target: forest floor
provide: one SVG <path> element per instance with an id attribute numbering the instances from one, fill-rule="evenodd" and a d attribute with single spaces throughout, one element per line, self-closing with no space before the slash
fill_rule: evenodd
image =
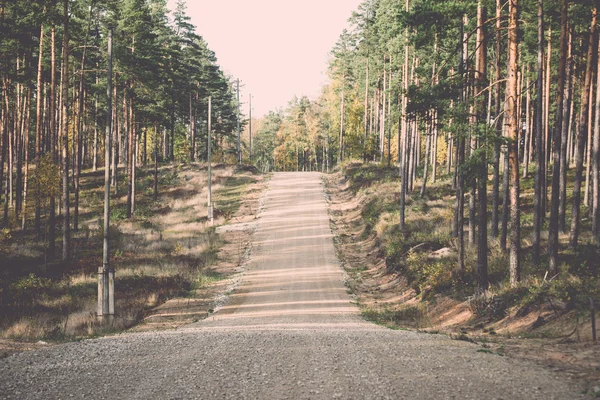
<path id="1" fill-rule="evenodd" d="M 207 172 L 205 164 L 196 163 L 183 165 L 164 165 L 159 170 L 159 198 L 153 199 L 152 168 L 139 168 L 135 218 L 126 219 L 126 197 L 123 188 L 120 196 L 113 196 L 111 215 L 111 261 L 116 271 L 116 318 L 109 324 L 96 319 L 97 269 L 102 259 L 102 235 L 101 231 L 103 172 L 86 171 L 82 178 L 80 230 L 73 235 L 73 261 L 67 264 L 44 262 L 45 242 L 36 238 L 33 232 L 18 232 L 5 236 L 0 244 L 0 293 L 2 320 L 0 324 L 0 358 L 16 352 L 44 347 L 49 344 L 111 334 L 127 330 L 159 330 L 173 328 L 202 319 L 211 313 L 218 299 L 227 292 L 229 279 L 244 262 L 248 255 L 252 225 L 246 225 L 234 231 L 223 231 L 218 228 L 221 224 L 251 221 L 255 217 L 257 200 L 263 190 L 265 178 L 252 169 L 221 165 L 213 166 L 213 200 L 215 204 L 215 229 L 207 220 Z M 125 187 L 125 177 L 120 177 L 120 189 Z"/>
<path id="2" fill-rule="evenodd" d="M 581 380 L 588 394 L 600 395 L 600 345 L 592 344 L 589 312 L 584 303 L 586 293 L 581 281 L 586 277 L 568 259 L 584 265 L 596 265 L 593 254 L 583 237 L 584 251 L 573 256 L 565 247 L 560 257 L 563 262 L 561 277 L 547 277 L 543 268 L 536 269 L 525 260 L 523 284 L 515 289 L 509 288 L 506 281 L 507 258 L 499 248 L 498 239 L 491 239 L 490 262 L 491 289 L 481 298 L 472 296 L 474 283 L 469 275 L 475 264 L 475 249 L 467 250 L 467 276 L 457 278 L 455 243 L 451 237 L 453 205 L 453 194 L 448 178 L 431 185 L 424 199 L 413 193 L 407 201 L 407 217 L 408 234 L 401 234 L 396 228 L 399 220 L 398 207 L 399 185 L 395 168 L 386 168 L 375 165 L 363 166 L 348 164 L 343 170 L 324 177 L 330 204 L 330 217 L 337 253 L 348 275 L 348 284 L 365 318 L 393 329 L 404 329 L 446 334 L 454 338 L 480 344 L 482 352 L 532 360 Z M 528 217 L 530 196 L 529 182 L 524 181 L 524 253 L 530 252 Z M 597 283 L 597 276 L 590 280 Z"/>

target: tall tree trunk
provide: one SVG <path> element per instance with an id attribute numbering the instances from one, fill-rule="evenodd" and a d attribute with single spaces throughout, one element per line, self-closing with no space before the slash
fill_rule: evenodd
<path id="1" fill-rule="evenodd" d="M 74 202 L 73 225 L 73 231 L 79 231 L 79 206 L 80 180 L 82 164 L 82 151 L 84 136 L 83 137 L 84 104 L 85 100 L 84 93 L 85 89 L 84 88 L 85 68 L 87 49 L 88 38 L 92 21 L 93 5 L 92 1 L 89 11 L 89 16 L 86 30 L 84 33 L 84 43 L 82 53 L 80 68 L 79 84 L 78 97 L 77 124 L 76 140 L 74 141 L 75 145 L 73 150 L 75 154 L 74 192 Z"/>
<path id="2" fill-rule="evenodd" d="M 503 118 L 501 115 L 502 110 L 501 95 L 501 73 L 502 29 L 501 21 L 502 13 L 502 0 L 496 0 L 496 24 L 495 28 L 496 38 L 496 45 L 495 50 L 496 54 L 495 65 L 495 102 L 495 125 L 496 137 L 494 143 L 493 175 L 492 192 L 491 233 L 493 237 L 498 237 L 499 207 L 500 168 L 501 143 L 502 131 L 502 122 Z"/>
<path id="3" fill-rule="evenodd" d="M 586 150 L 586 175 L 584 195 L 584 205 L 588 207 L 590 206 L 590 202 L 589 198 L 590 192 L 590 184 L 592 149 L 592 143 L 593 139 L 592 135 L 593 129 L 593 110 L 592 106 L 593 102 L 593 82 L 590 87 L 589 96 L 589 100 L 588 125 L 588 134 Z"/>
<path id="4" fill-rule="evenodd" d="M 525 110 L 526 118 L 525 116 L 526 124 L 524 143 L 523 168 L 523 178 L 527 178 L 529 174 L 530 148 L 530 143 L 532 140 L 532 134 L 530 121 L 531 117 L 530 107 L 531 103 L 531 95 L 529 85 L 530 87 L 529 75 L 525 81 L 526 99 L 525 103 L 526 103 Z M 528 76 L 530 71 L 529 65 L 528 68 L 527 74 Z"/>
<path id="5" fill-rule="evenodd" d="M 437 173 L 437 163 L 438 141 L 438 131 L 437 120 L 438 110 L 434 109 L 432 112 L 432 128 L 433 132 L 432 145 L 432 155 L 431 159 L 432 171 L 432 183 L 436 183 Z M 438 84 L 437 71 L 437 58 L 434 57 L 434 60 L 432 68 L 432 84 Z M 438 37 L 436 33 L 434 44 L 434 54 L 437 55 L 438 51 Z"/>
<path id="6" fill-rule="evenodd" d="M 446 175 L 450 175 L 452 171 L 453 157 L 453 153 L 454 151 L 453 146 L 454 140 L 451 133 L 447 133 L 447 139 L 446 137 L 447 147 L 446 168 Z M 454 178 L 453 180 L 453 185 L 454 183 Z M 449 125 L 451 125 L 450 122 Z"/>
<path id="7" fill-rule="evenodd" d="M 597 63 L 596 80 L 597 78 L 596 89 L 595 118 L 593 142 L 593 148 L 591 160 L 592 168 L 592 234 L 596 244 L 600 244 L 600 63 Z M 600 58 L 600 54 L 596 56 Z"/>
<path id="8" fill-rule="evenodd" d="M 541 223 L 542 219 L 542 200 L 545 175 L 545 153 L 543 125 L 543 82 L 544 48 L 544 15 L 543 0 L 538 0 L 538 50 L 537 67 L 538 69 L 536 95 L 535 132 L 536 166 L 534 196 L 534 220 L 533 247 L 532 260 L 535 265 L 539 264 L 540 260 Z"/>
<path id="9" fill-rule="evenodd" d="M 56 54 L 55 31 L 55 27 L 52 25 L 51 34 L 51 79 L 49 105 L 49 134 L 50 152 L 52 155 L 52 159 L 55 164 L 58 164 L 57 140 L 56 117 Z M 56 249 L 56 196 L 50 196 L 49 206 L 48 229 L 48 243 L 47 260 L 54 260 Z"/>
<path id="10" fill-rule="evenodd" d="M 194 114 L 193 95 L 190 90 L 189 97 L 189 124 L 190 146 L 190 161 L 193 162 L 195 161 L 195 146 L 196 148 L 195 139 L 195 127 Z"/>
<path id="11" fill-rule="evenodd" d="M 155 123 L 155 127 L 154 148 L 154 173 L 153 192 L 153 196 L 156 201 L 158 198 L 158 154 L 159 154 L 158 150 L 159 148 L 158 143 L 159 131 L 159 127 L 158 123 Z"/>
<path id="12" fill-rule="evenodd" d="M 2 186 L 4 183 L 4 169 L 7 156 L 7 143 L 8 139 L 7 118 L 7 111 L 5 107 L 7 96 L 7 84 L 6 79 L 2 79 L 2 99 L 0 99 L 0 140 L 1 144 L 0 149 L 0 196 L 7 192 L 2 193 Z M 8 202 L 8 196 L 4 196 L 4 208 L 6 209 Z M 7 223 L 7 211 L 4 219 L 1 226 L 5 227 Z"/>
<path id="13" fill-rule="evenodd" d="M 406 93 L 409 86 L 409 80 L 408 76 L 409 68 L 409 61 L 408 26 L 405 30 L 405 49 L 403 71 L 403 79 L 404 91 L 402 95 L 401 108 L 401 119 L 399 126 L 400 131 L 398 137 L 398 161 L 400 168 L 401 185 L 400 192 L 400 218 L 399 227 L 400 231 L 405 231 L 405 213 L 406 193 L 408 185 L 407 181 L 408 175 L 408 156 L 407 152 L 408 148 L 408 134 L 407 97 Z M 406 0 L 406 11 L 409 12 L 409 0 Z"/>
<path id="14" fill-rule="evenodd" d="M 596 64 L 597 60 L 598 44 L 598 30 L 597 26 L 598 18 L 598 10 L 600 7 L 600 0 L 596 0 L 594 8 L 592 12 L 592 21 L 589 34 L 589 38 L 584 87 L 582 88 L 581 109 L 579 120 L 579 127 L 577 137 L 577 145 L 575 159 L 575 177 L 573 193 L 573 205 L 569 245 L 574 250 L 578 244 L 580 225 L 581 192 L 583 169 L 583 162 L 585 147 L 588 131 L 588 117 L 590 106 L 590 98 L 589 94 L 592 87 L 593 68 Z"/>
<path id="15" fill-rule="evenodd" d="M 365 85 L 364 112 L 364 131 L 363 154 L 363 162 L 367 162 L 368 153 L 367 155 L 368 145 L 368 131 L 369 127 L 368 114 L 368 109 L 369 103 L 368 99 L 369 93 L 369 55 L 367 50 L 366 66 Z M 366 40 L 368 41 L 368 36 Z M 368 42 L 367 46 L 368 48 Z"/>
<path id="16" fill-rule="evenodd" d="M 567 162 L 569 167 L 573 165 L 574 154 L 575 152 L 575 142 L 573 132 L 573 128 L 576 122 L 576 118 L 571 117 L 568 126 L 568 131 L 567 135 L 568 139 L 567 148 Z M 569 114 L 570 116 L 574 116 L 574 107 L 575 101 L 570 101 L 570 105 Z"/>
<path id="17" fill-rule="evenodd" d="M 145 129 L 142 129 L 143 140 L 142 153 L 141 158 L 142 156 L 142 165 L 145 167 L 147 164 L 147 128 L 143 128 Z"/>
<path id="18" fill-rule="evenodd" d="M 550 95 L 551 77 L 552 47 L 552 28 L 550 27 L 548 31 L 548 44 L 546 60 L 546 72 L 544 104 L 545 104 L 544 110 L 545 148 L 545 155 L 546 157 L 544 165 L 545 169 L 543 183 L 544 187 L 542 201 L 543 199 L 542 208 L 542 225 L 545 218 L 546 213 L 548 209 L 548 175 L 552 151 L 552 139 L 550 136 Z"/>
<path id="19" fill-rule="evenodd" d="M 114 105 L 112 113 L 112 132 L 113 136 L 112 141 L 113 150 L 111 153 L 111 175 L 111 184 L 114 190 L 114 194 L 118 196 L 119 190 L 119 184 L 118 179 L 119 177 L 118 168 L 121 161 L 121 156 L 127 163 L 127 158 L 121 143 L 121 134 L 124 130 L 125 140 L 127 139 L 127 131 L 128 127 L 127 122 L 127 93 L 126 89 L 123 90 L 122 117 L 123 123 L 121 127 L 119 108 L 118 89 L 117 91 L 118 83 L 117 77 L 115 74 L 113 81 L 113 97 L 112 101 Z"/>
<path id="20" fill-rule="evenodd" d="M 128 127 L 128 149 L 127 153 L 128 160 L 127 164 L 128 168 L 128 180 L 127 203 L 127 218 L 132 218 L 133 214 L 133 194 L 135 182 L 134 183 L 135 165 L 135 136 L 133 118 L 134 120 L 133 111 L 133 98 L 130 97 L 128 103 L 128 120 L 124 122 Z"/>
<path id="21" fill-rule="evenodd" d="M 342 76 L 341 102 L 340 107 L 340 124 L 339 141 L 338 164 L 340 164 L 343 160 L 343 146 L 344 132 L 345 100 L 345 76 Z"/>
<path id="22" fill-rule="evenodd" d="M 568 163 L 567 165 L 568 135 L 571 116 L 570 114 L 573 95 L 572 91 L 573 87 L 573 68 L 572 45 L 574 30 L 572 25 L 568 27 L 570 31 L 568 38 L 566 68 L 566 76 L 564 102 L 562 112 L 563 114 L 561 138 L 560 166 L 559 195 L 559 230 L 566 233 L 566 207 L 567 185 L 567 179 Z"/>
<path id="23" fill-rule="evenodd" d="M 5 189 L 3 193 L 4 195 L 4 214 L 2 223 L 2 227 L 6 227 L 8 223 L 8 206 L 9 202 L 8 189 L 8 160 L 9 156 L 8 151 L 8 143 L 9 139 L 8 128 L 8 122 L 9 118 L 8 114 L 9 110 L 8 91 L 8 78 L 4 78 L 2 88 L 3 95 L 0 104 L 1 114 L 2 118 L 0 122 L 2 131 L 2 147 L 0 150 L 0 190 L 3 184 Z M 4 173 L 5 165 L 7 165 L 7 171 L 6 176 Z"/>
<path id="24" fill-rule="evenodd" d="M 118 168 L 121 158 L 122 153 L 121 144 L 121 137 L 122 127 L 119 119 L 118 94 L 118 82 L 116 72 L 113 77 L 113 89 L 112 102 L 113 106 L 112 115 L 112 151 L 111 183 L 114 189 L 114 194 L 118 196 L 119 190 L 119 184 L 118 180 L 119 174 Z M 126 110 L 126 92 L 124 89 L 123 98 L 123 109 Z M 126 127 L 126 114 L 123 120 L 124 122 L 123 126 Z"/>
<path id="25" fill-rule="evenodd" d="M 560 155 L 562 139 L 562 131 L 563 109 L 565 85 L 566 74 L 567 46 L 568 0 L 561 0 L 561 7 L 560 53 L 557 94 L 556 98 L 557 104 L 556 122 L 554 132 L 553 158 L 552 195 L 551 199 L 548 248 L 550 272 L 554 275 L 558 270 L 558 248 L 559 244 L 558 239 L 559 200 L 560 180 Z"/>
<path id="26" fill-rule="evenodd" d="M 27 91 L 27 96 L 25 101 L 26 105 L 26 111 L 25 122 L 23 130 L 24 134 L 24 159 L 25 163 L 24 172 L 23 190 L 22 217 L 22 222 L 21 229 L 24 231 L 26 227 L 27 207 L 28 184 L 29 172 L 29 134 L 30 128 L 31 106 L 31 98 L 32 88 L 28 86 Z"/>
<path id="27" fill-rule="evenodd" d="M 390 69 L 388 72 L 389 76 L 388 85 L 388 94 L 387 98 L 388 104 L 387 108 L 388 112 L 388 119 L 390 122 L 388 125 L 387 134 L 388 138 L 387 139 L 387 154 L 388 156 L 387 161 L 387 165 L 389 169 L 391 166 L 391 152 L 392 130 L 392 110 L 391 105 L 392 105 L 391 101 L 392 97 L 392 82 L 393 78 L 392 71 L 392 58 L 390 54 Z"/>
<path id="28" fill-rule="evenodd" d="M 380 129 L 380 163 L 383 163 L 384 158 L 385 154 L 385 138 L 386 116 L 386 94 L 387 78 L 387 74 L 385 68 L 386 60 L 384 55 L 383 64 L 383 86 L 381 92 L 382 103 L 381 106 L 381 114 L 379 127 Z"/>
<path id="29" fill-rule="evenodd" d="M 194 140 L 194 149 L 195 157 L 197 160 L 198 156 L 199 148 L 198 150 L 199 144 L 197 138 L 198 134 L 197 109 L 197 105 L 193 110 L 193 120 L 194 124 L 193 128 Z M 194 96 L 194 100 L 196 105 L 199 104 L 199 96 L 198 91 L 195 91 Z"/>
<path id="30" fill-rule="evenodd" d="M 9 208 L 14 206 L 14 180 L 15 142 L 15 133 L 17 129 L 17 122 L 18 118 L 16 108 L 19 109 L 15 101 L 13 107 L 8 106 L 9 114 L 9 129 L 8 152 L 8 191 L 8 207 L 5 207 L 5 222 L 8 226 L 9 221 L 8 212 Z"/>
<path id="31" fill-rule="evenodd" d="M 518 92 L 517 81 L 518 55 L 518 20 L 517 16 L 518 6 L 518 0 L 509 0 L 508 48 L 509 47 L 508 67 L 507 96 L 508 103 L 507 122 L 507 135 L 509 142 L 510 197 L 511 206 L 510 219 L 510 232 L 509 273 L 511 286 L 514 286 L 520 279 L 520 216 L 519 159 L 518 155 L 519 145 L 519 138 L 518 134 L 519 126 L 519 117 L 517 113 Z"/>
<path id="32" fill-rule="evenodd" d="M 62 59 L 62 110 L 61 114 L 62 144 L 63 194 L 63 244 L 62 259 L 64 263 L 70 261 L 71 249 L 70 213 L 69 188 L 69 129 L 68 131 L 69 123 L 69 97 L 68 93 L 69 71 L 68 65 L 69 49 L 69 25 L 68 0 L 64 0 L 63 13 L 64 29 Z"/>
<path id="33" fill-rule="evenodd" d="M 93 171 L 96 172 L 98 163 L 98 99 L 97 95 L 94 95 L 94 126 L 93 149 L 93 153 L 92 157 L 93 157 L 92 163 Z M 99 84 L 99 80 L 98 73 L 96 73 L 95 82 L 97 86 Z M 111 111 L 111 123 L 112 121 L 112 109 Z M 97 64 L 97 70 L 99 67 Z"/>
<path id="34" fill-rule="evenodd" d="M 413 131 L 412 137 L 413 141 L 412 155 L 411 172 L 412 179 L 409 180 L 410 184 L 410 188 L 411 192 L 414 191 L 414 186 L 416 182 L 417 176 L 417 170 L 420 158 L 421 142 L 421 136 L 416 118 L 412 123 Z"/>
<path id="35" fill-rule="evenodd" d="M 134 152 L 133 156 L 132 173 L 132 183 L 131 206 L 131 215 L 132 217 L 135 213 L 136 202 L 135 204 L 136 197 L 136 187 L 135 185 L 136 181 L 137 167 L 137 163 L 139 159 L 139 142 L 137 133 L 138 131 L 136 116 L 132 108 L 132 127 L 134 144 L 133 145 Z"/>
<path id="36" fill-rule="evenodd" d="M 113 30 L 111 27 L 108 32 L 107 55 L 107 82 L 106 127 L 104 143 L 104 161 L 105 165 L 104 178 L 104 198 L 103 233 L 103 261 L 102 266 L 99 270 L 98 283 L 98 316 L 114 314 L 114 300 L 111 295 L 115 291 L 110 289 L 111 281 L 114 282 L 114 268 L 110 268 L 110 195 L 111 175 L 110 171 L 111 165 L 111 140 L 114 116 L 113 103 L 112 95 L 113 95 L 112 81 L 113 75 Z"/>
<path id="37" fill-rule="evenodd" d="M 434 110 L 433 131 L 433 142 L 432 161 L 431 159 L 432 167 L 432 183 L 435 183 L 437 179 L 437 167 L 438 145 L 439 134 L 438 127 L 437 110 Z"/>
<path id="38" fill-rule="evenodd" d="M 469 183 L 469 213 L 468 211 L 469 221 L 468 243 L 471 248 L 475 243 L 476 227 L 477 223 L 476 219 L 477 217 L 476 212 L 477 190 L 477 177 L 475 175 L 468 177 Z M 471 132 L 470 136 L 469 157 L 474 157 L 477 146 L 477 138 L 474 132 Z M 477 118 L 473 118 L 475 110 L 471 108 L 471 115 L 469 119 L 472 124 L 476 123 Z"/>
<path id="39" fill-rule="evenodd" d="M 468 177 L 469 193 L 469 198 L 468 207 L 469 205 L 468 216 L 469 229 L 468 236 L 468 243 L 471 248 L 475 243 L 476 228 L 477 222 L 476 208 L 477 194 L 477 177 L 474 175 Z M 469 157 L 474 157 L 477 147 L 477 138 L 475 132 L 470 133 Z M 469 120 L 470 124 L 475 124 L 477 119 L 474 115 L 476 111 L 473 106 L 471 107 Z"/>
<path id="40" fill-rule="evenodd" d="M 380 109 L 379 108 L 379 90 L 378 86 L 375 88 L 373 97 L 371 101 L 370 110 L 370 116 L 369 137 L 374 138 L 376 133 L 378 129 L 378 121 Z M 368 153 L 373 153 L 373 161 L 376 161 L 376 155 L 378 150 L 377 147 L 378 143 L 375 143 L 375 147 Z M 370 157 L 370 155 L 367 156 Z"/>
<path id="41" fill-rule="evenodd" d="M 174 162 L 174 151 L 175 129 L 175 101 L 173 97 L 172 101 L 171 110 L 170 132 L 169 159 L 172 162 Z"/>
<path id="42" fill-rule="evenodd" d="M 431 128 L 432 124 L 430 120 L 431 116 L 429 115 L 427 116 L 425 136 L 426 144 L 426 154 L 424 160 L 423 180 L 420 192 L 421 199 L 425 194 L 426 187 L 428 176 L 429 162 L 431 150 L 432 135 Z"/>
<path id="43" fill-rule="evenodd" d="M 16 117 L 14 125 L 13 136 L 13 165 L 15 165 L 14 183 L 13 184 L 14 198 L 13 209 L 15 217 L 15 222 L 19 220 L 19 211 L 21 199 L 22 158 L 22 143 L 25 108 L 25 101 L 23 97 L 23 85 L 18 82 L 16 95 L 17 97 L 15 106 L 16 108 L 15 113 Z M 17 71 L 20 71 L 19 64 L 21 57 L 17 57 Z M 22 63 L 26 69 L 25 62 Z"/>
<path id="44" fill-rule="evenodd" d="M 477 269 L 477 288 L 479 292 L 486 290 L 489 284 L 488 279 L 488 261 L 487 208 L 487 184 L 488 172 L 486 148 L 485 143 L 480 143 L 479 158 L 479 164 L 477 180 L 478 212 Z M 478 18 L 476 76 L 476 81 L 479 93 L 483 92 L 486 86 L 487 70 L 487 44 L 488 38 L 484 23 L 487 19 L 487 9 L 482 6 L 482 0 L 479 0 L 478 9 Z M 481 100 L 477 100 L 477 115 L 478 123 L 487 125 L 487 121 L 485 121 L 485 98 L 482 96 Z"/>
<path id="45" fill-rule="evenodd" d="M 36 103 L 36 122 L 35 145 L 35 153 L 36 173 L 40 165 L 42 134 L 42 90 L 43 86 L 42 82 L 43 76 L 43 59 L 44 37 L 44 26 L 42 23 L 40 31 L 38 59 L 37 80 Z M 41 205 L 39 196 L 36 196 L 35 203 L 35 218 L 34 225 L 37 238 L 41 237 Z"/>
<path id="46" fill-rule="evenodd" d="M 464 226 L 464 194 L 465 184 L 464 173 L 458 168 L 464 163 L 465 153 L 465 139 L 463 133 L 457 133 L 456 180 L 456 209 L 455 222 L 458 240 L 458 270 L 459 274 L 464 274 L 465 270 Z M 466 81 L 465 76 L 466 58 L 464 42 L 464 20 L 459 21 L 459 76 L 464 86 L 461 92 L 461 103 L 466 103 Z"/>
<path id="47" fill-rule="evenodd" d="M 2 123 L 3 136 L 2 145 L 2 173 L 4 173 L 4 166 L 6 163 L 6 174 L 5 178 L 6 182 L 0 182 L 5 184 L 4 197 L 4 209 L 2 227 L 8 227 L 8 210 L 10 201 L 9 194 L 10 155 L 10 148 L 9 144 L 10 140 L 9 129 L 9 102 L 8 98 L 9 94 L 8 86 L 9 86 L 8 78 L 5 78 L 3 84 L 4 100 L 2 103 L 3 110 L 2 115 L 3 120 Z"/>

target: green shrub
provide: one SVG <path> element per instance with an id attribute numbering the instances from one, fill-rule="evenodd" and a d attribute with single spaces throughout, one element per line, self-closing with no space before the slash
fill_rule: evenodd
<path id="1" fill-rule="evenodd" d="M 2 257 L 7 256 L 9 252 L 8 245 L 9 242 L 11 238 L 11 233 L 10 229 L 6 228 L 2 228 L 4 229 L 0 229 L 0 257 Z"/>
<path id="2" fill-rule="evenodd" d="M 539 284 L 530 285 L 527 289 L 527 292 L 521 301 L 521 307 L 526 307 L 532 304 L 537 304 L 554 299 L 558 300 L 565 303 L 568 309 L 574 309 L 587 308 L 589 304 L 589 298 L 591 297 L 596 299 L 600 298 L 600 278 L 596 278 L 582 279 L 574 275 L 565 273 L 555 279 L 548 281 L 543 281 Z"/>
<path id="3" fill-rule="evenodd" d="M 121 221 L 127 219 L 127 210 L 125 205 L 119 205 L 121 206 L 112 207 L 111 210 L 111 221 Z"/>
<path id="4" fill-rule="evenodd" d="M 32 273 L 31 272 L 28 276 L 21 278 L 15 282 L 11 285 L 11 289 L 16 293 L 24 292 L 34 290 L 39 290 L 46 289 L 52 286 L 52 282 L 48 279 L 39 277 Z"/>
<path id="5" fill-rule="evenodd" d="M 454 261 L 446 259 L 429 259 L 426 253 L 410 251 L 406 258 L 406 272 L 410 279 L 413 283 L 413 287 L 420 293 L 426 290 L 433 290 L 436 292 L 444 291 L 453 287 L 455 283 L 454 270 Z"/>
<path id="6" fill-rule="evenodd" d="M 382 325 L 408 325 L 420 327 L 424 318 L 427 313 L 426 306 L 421 303 L 420 304 L 402 305 L 397 308 L 386 306 L 382 308 L 367 308 L 362 311 L 361 314 L 365 319 Z"/>

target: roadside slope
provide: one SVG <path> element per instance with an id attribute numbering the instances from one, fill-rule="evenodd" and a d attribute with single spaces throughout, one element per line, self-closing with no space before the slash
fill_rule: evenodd
<path id="1" fill-rule="evenodd" d="M 71 263 L 45 265 L 39 249 L 44 243 L 20 233 L 3 244 L 9 249 L 7 257 L 0 252 L 1 273 L 0 282 L 0 351 L 0 358 L 16 351 L 40 347 L 38 341 L 57 342 L 91 336 L 105 335 L 134 327 L 138 330 L 170 328 L 204 318 L 212 307 L 215 297 L 224 290 L 228 278 L 243 259 L 250 238 L 246 232 L 238 232 L 235 236 L 217 233 L 207 220 L 207 172 L 205 164 L 163 165 L 159 171 L 159 196 L 155 200 L 152 189 L 153 178 L 150 170 L 140 169 L 136 211 L 133 219 L 127 219 L 125 213 L 126 199 L 122 190 L 112 199 L 111 232 L 111 262 L 116 271 L 116 300 L 117 318 L 110 324 L 103 324 L 96 318 L 97 268 L 102 258 L 102 234 L 101 229 L 103 177 L 101 173 L 86 172 L 82 180 L 81 209 L 81 230 L 74 233 L 74 257 Z M 213 198 L 216 203 L 216 225 L 254 217 L 256 199 L 262 193 L 264 178 L 251 169 L 217 164 L 213 172 Z M 26 346 L 15 341 L 30 342 Z"/>
<path id="2" fill-rule="evenodd" d="M 456 242 L 452 235 L 453 203 L 454 199 L 450 181 L 443 177 L 429 186 L 428 193 L 423 199 L 415 192 L 407 199 L 407 228 L 404 233 L 399 231 L 399 186 L 397 170 L 374 164 L 350 163 L 340 171 L 324 177 L 330 204 L 330 216 L 335 236 L 336 249 L 349 278 L 348 283 L 365 318 L 389 327 L 443 333 L 455 338 L 480 343 L 482 351 L 535 361 L 543 366 L 580 379 L 587 392 L 598 393 L 600 378 L 600 348 L 591 345 L 589 312 L 581 302 L 587 296 L 575 288 L 582 286 L 583 278 L 577 276 L 577 262 L 591 254 L 584 252 L 571 260 L 570 271 L 555 279 L 544 280 L 544 266 L 532 266 L 525 255 L 525 281 L 515 289 L 506 284 L 507 255 L 499 250 L 498 240 L 490 237 L 490 275 L 494 283 L 484 297 L 473 296 L 474 288 L 473 273 L 476 256 L 475 248 L 467 249 L 467 274 L 461 278 L 456 272 Z"/>

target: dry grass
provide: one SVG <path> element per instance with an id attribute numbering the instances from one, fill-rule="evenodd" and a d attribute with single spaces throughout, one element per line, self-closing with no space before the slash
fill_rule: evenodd
<path id="1" fill-rule="evenodd" d="M 207 197 L 206 166 L 201 164 L 160 167 L 160 198 L 155 201 L 150 190 L 138 189 L 136 217 L 129 221 L 123 218 L 125 196 L 113 197 L 111 235 L 111 261 L 116 271 L 116 316 L 111 321 L 96 318 L 97 269 L 101 262 L 101 212 L 100 189 L 103 183 L 101 174 L 84 172 L 81 213 L 82 227 L 74 236 L 74 261 L 68 265 L 53 264 L 45 266 L 43 262 L 43 242 L 36 241 L 32 234 L 15 234 L 2 237 L 2 247 L 10 250 L 3 255 L 0 251 L 0 262 L 6 278 L 0 278 L 0 338 L 20 340 L 63 340 L 77 337 L 101 335 L 130 328 L 141 321 L 151 309 L 176 296 L 195 296 L 196 290 L 207 286 L 222 278 L 211 269 L 219 260 L 218 253 L 224 242 L 207 220 Z M 216 224 L 224 223 L 228 216 L 219 209 L 235 212 L 248 185 L 257 179 L 248 171 L 235 172 L 234 167 L 219 166 L 213 169 L 213 189 L 217 212 Z M 151 181 L 151 172 L 141 170 L 139 184 L 145 186 Z"/>
<path id="2" fill-rule="evenodd" d="M 600 296 L 597 283 L 599 278 L 595 261 L 600 255 L 597 247 L 589 245 L 589 220 L 583 219 L 581 243 L 577 252 L 570 251 L 566 246 L 568 235 L 561 234 L 561 273 L 555 277 L 548 276 L 544 264 L 535 267 L 531 262 L 531 206 L 532 178 L 524 179 L 522 223 L 522 282 L 512 288 L 508 282 L 508 254 L 500 246 L 499 239 L 489 235 L 488 263 L 491 286 L 486 295 L 473 297 L 475 289 L 476 246 L 468 246 L 465 255 L 466 272 L 462 274 L 456 271 L 457 240 L 452 234 L 454 211 L 454 192 L 449 178 L 443 176 L 434 184 L 429 184 L 424 199 L 419 196 L 420 183 L 415 184 L 415 191 L 408 194 L 406 205 L 406 230 L 399 232 L 399 182 L 396 170 L 370 164 L 349 163 L 328 180 L 333 200 L 332 215 L 337 233 L 338 250 L 352 279 L 349 286 L 367 309 L 387 314 L 394 307 L 404 307 L 412 294 L 416 301 L 432 304 L 443 302 L 448 307 L 432 307 L 432 318 L 437 324 L 446 325 L 440 318 L 445 315 L 459 326 L 471 323 L 502 323 L 507 331 L 515 328 L 513 321 L 532 313 L 550 318 L 545 312 L 550 308 L 552 321 L 569 310 L 584 313 L 587 309 L 587 296 Z M 547 239 L 546 230 L 542 235 L 543 247 Z M 389 282 L 397 282 L 395 288 L 389 287 Z M 469 228 L 465 222 L 465 238 Z M 531 329 L 530 323 L 521 329 Z M 382 304 L 389 308 L 380 310 Z M 456 308 L 457 312 L 445 312 Z"/>

